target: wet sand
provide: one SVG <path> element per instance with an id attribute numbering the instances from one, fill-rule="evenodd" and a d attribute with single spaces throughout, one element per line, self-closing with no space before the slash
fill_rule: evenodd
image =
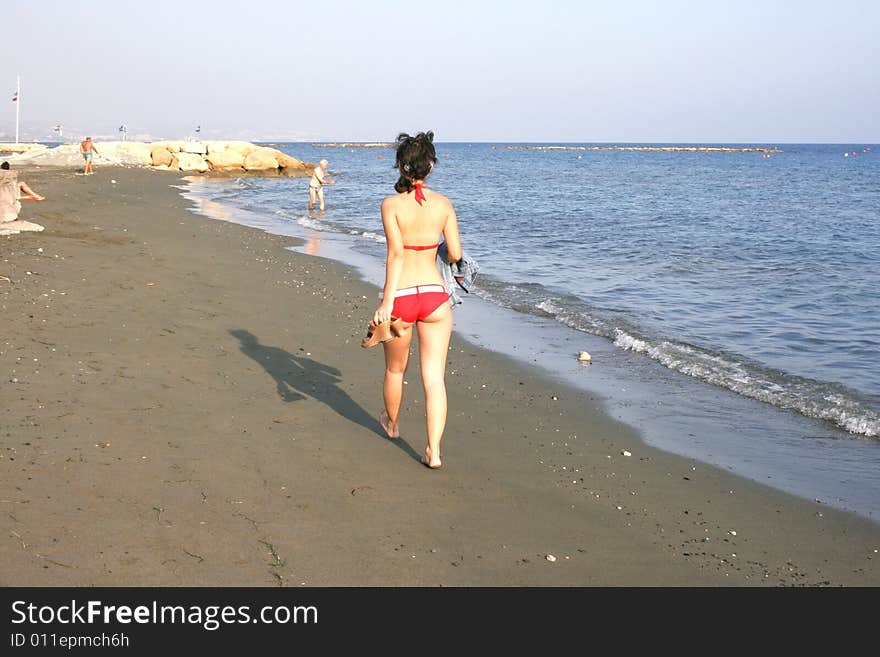
<path id="1" fill-rule="evenodd" d="M 341 264 L 283 249 L 291 240 L 191 213 L 178 192 L 179 176 L 135 169 L 100 168 L 94 176 L 77 176 L 70 170 L 21 171 L 19 175 L 48 200 L 25 203 L 20 217 L 46 227 L 0 240 L 0 300 L 4 329 L 0 344 L 0 523 L 0 585 L 154 585 L 323 586 L 622 585 L 879 585 L 880 525 L 648 447 L 602 411 L 601 400 L 545 379 L 535 370 L 452 337 L 447 378 L 450 414 L 443 445 L 444 469 L 431 472 L 418 462 L 424 446 L 423 398 L 415 358 L 410 366 L 399 441 L 385 439 L 377 419 L 381 404 L 382 354 L 359 346 L 377 291 Z"/>

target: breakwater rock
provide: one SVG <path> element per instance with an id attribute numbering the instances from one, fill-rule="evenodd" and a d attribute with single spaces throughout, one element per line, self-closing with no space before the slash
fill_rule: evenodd
<path id="1" fill-rule="evenodd" d="M 0 142 L 0 153 L 26 153 L 38 150 L 44 150 L 48 148 L 45 144 L 35 143 L 26 143 Z"/>
<path id="2" fill-rule="evenodd" d="M 276 149 L 244 141 L 164 141 L 150 142 L 116 141 L 94 143 L 98 153 L 94 159 L 95 165 L 138 166 L 166 171 L 237 174 L 249 172 L 260 174 L 305 175 L 311 172 L 315 165 L 290 156 Z M 43 148 L 9 156 L 10 163 L 21 166 L 46 166 L 79 167 L 84 163 L 78 143 L 69 143 L 53 148 Z"/>

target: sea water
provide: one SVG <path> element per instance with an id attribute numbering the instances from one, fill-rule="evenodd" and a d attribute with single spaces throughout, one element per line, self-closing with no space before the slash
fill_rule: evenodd
<path id="1" fill-rule="evenodd" d="M 569 144 L 566 149 L 507 149 L 504 144 L 437 143 L 438 163 L 428 185 L 454 202 L 466 251 L 481 264 L 478 286 L 457 311 L 456 329 L 474 342 L 517 357 L 607 399 L 611 413 L 636 426 L 651 444 L 726 468 L 779 488 L 880 519 L 880 154 L 873 145 L 780 145 L 781 152 L 596 151 Z M 325 241 L 318 253 L 356 264 L 380 285 L 384 240 L 378 205 L 397 179 L 391 148 L 332 147 L 324 144 L 275 144 L 280 149 L 306 161 L 328 160 L 336 185 L 325 187 L 326 212 L 307 212 L 307 180 L 300 178 L 243 178 L 197 185 L 195 195 L 237 210 L 233 218 L 275 232 Z M 594 353 L 594 364 L 585 369 L 574 356 L 586 346 Z"/>

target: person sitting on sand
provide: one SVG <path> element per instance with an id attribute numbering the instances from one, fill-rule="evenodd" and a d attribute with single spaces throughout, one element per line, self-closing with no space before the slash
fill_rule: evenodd
<path id="1" fill-rule="evenodd" d="M 326 159 L 322 159 L 317 167 L 314 168 L 309 187 L 309 202 L 308 209 L 312 211 L 317 196 L 319 203 L 319 208 L 322 212 L 325 209 L 323 187 L 324 184 L 334 184 L 334 181 L 326 177 L 326 171 L 329 164 Z"/>
<path id="2" fill-rule="evenodd" d="M 93 142 L 91 137 L 87 137 L 81 142 L 80 147 L 81 153 L 85 161 L 84 172 L 85 175 L 90 175 L 94 173 L 92 167 L 93 154 L 97 156 L 98 152 Z"/>
<path id="3" fill-rule="evenodd" d="M 447 399 L 444 377 L 448 349 L 452 328 L 452 316 L 449 298 L 436 262 L 439 235 L 445 238 L 450 263 L 463 257 L 455 209 L 446 197 L 423 186 L 436 161 L 433 132 L 412 135 L 400 134 L 397 140 L 396 163 L 400 176 L 395 186 L 397 194 L 384 199 L 381 204 L 381 213 L 387 244 L 386 272 L 383 299 L 372 319 L 377 324 L 396 318 L 415 325 L 414 329 L 384 343 L 385 369 L 383 392 L 385 408 L 379 421 L 390 439 L 399 438 L 399 421 L 404 379 L 413 331 L 418 333 L 421 376 L 426 399 L 427 444 L 422 463 L 431 468 L 441 467 L 440 444 L 447 417 Z"/>
<path id="4" fill-rule="evenodd" d="M 45 200 L 45 197 L 37 194 L 23 181 L 18 181 L 19 195 L 19 200 L 29 200 L 40 201 Z M 8 162 L 4 161 L 0 167 L 3 170 L 10 170 L 10 166 Z"/>

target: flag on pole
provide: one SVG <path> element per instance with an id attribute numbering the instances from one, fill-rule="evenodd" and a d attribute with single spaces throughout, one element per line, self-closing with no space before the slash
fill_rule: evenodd
<path id="1" fill-rule="evenodd" d="M 12 101 L 13 102 L 17 102 L 18 98 L 18 93 L 17 91 L 13 94 Z"/>

